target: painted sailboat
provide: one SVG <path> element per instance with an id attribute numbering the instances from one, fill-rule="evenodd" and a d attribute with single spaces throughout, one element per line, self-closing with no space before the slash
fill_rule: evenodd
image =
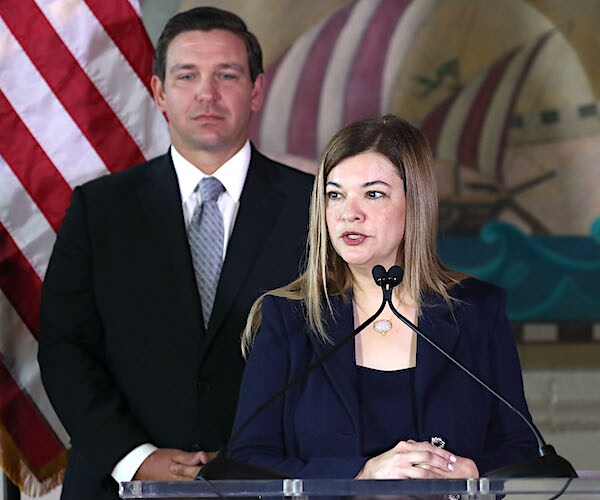
<path id="1" fill-rule="evenodd" d="M 541 235 L 549 232 L 543 223 L 519 204 L 515 199 L 518 194 L 535 187 L 555 176 L 555 171 L 536 173 L 517 185 L 506 185 L 503 169 L 508 136 L 514 118 L 514 109 L 529 72 L 552 34 L 550 30 L 527 43 L 514 48 L 500 58 L 485 71 L 438 104 L 423 120 L 420 127 L 429 140 L 435 157 L 453 166 L 452 187 L 449 194 L 440 198 L 440 228 L 444 233 L 464 235 L 478 233 L 484 224 L 497 219 L 503 210 L 511 210 L 529 229 L 531 233 Z M 464 169 L 475 171 L 478 180 L 464 180 Z"/>

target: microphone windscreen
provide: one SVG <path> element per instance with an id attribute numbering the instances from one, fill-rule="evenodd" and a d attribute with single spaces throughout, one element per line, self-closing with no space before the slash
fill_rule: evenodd
<path id="1" fill-rule="evenodd" d="M 388 274 L 388 278 L 392 280 L 394 284 L 397 284 L 401 282 L 403 278 L 404 272 L 403 268 L 399 266 L 395 265 L 390 268 L 387 274 Z"/>
<path id="2" fill-rule="evenodd" d="M 377 265 L 373 267 L 372 271 L 372 275 L 375 281 L 378 286 L 382 286 L 383 285 L 383 281 L 387 276 L 388 274 L 385 269 L 382 265 Z"/>

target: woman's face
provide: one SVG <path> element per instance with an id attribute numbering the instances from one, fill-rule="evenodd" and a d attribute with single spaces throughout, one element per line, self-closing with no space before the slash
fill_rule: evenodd
<path id="1" fill-rule="evenodd" d="M 378 264 L 382 265 L 387 269 L 396 264 L 398 250 L 404 237 L 405 225 L 406 203 L 404 184 L 396 168 L 385 156 L 374 152 L 365 152 L 344 160 L 331 170 L 326 180 L 326 220 L 329 236 L 335 250 L 350 267 L 370 272 L 373 267 Z"/>

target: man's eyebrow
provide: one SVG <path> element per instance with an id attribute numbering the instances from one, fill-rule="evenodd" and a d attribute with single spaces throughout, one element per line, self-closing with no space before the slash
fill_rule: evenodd
<path id="1" fill-rule="evenodd" d="M 180 64 L 176 64 L 170 67 L 169 72 L 172 73 L 179 71 L 192 70 L 196 70 L 198 65 L 191 63 L 182 63 Z M 219 69 L 230 69 L 235 70 L 241 72 L 244 70 L 243 66 L 237 63 L 231 62 L 224 62 L 226 63 L 221 63 L 216 66 Z"/>
<path id="2" fill-rule="evenodd" d="M 182 64 L 176 64 L 172 66 L 169 68 L 169 72 L 172 73 L 183 70 L 192 70 L 197 68 L 196 64 L 190 63 L 184 63 Z"/>
<path id="3" fill-rule="evenodd" d="M 221 63 L 217 65 L 218 68 L 223 69 L 233 69 L 238 71 L 243 72 L 244 68 L 240 64 L 231 62 L 229 63 Z"/>

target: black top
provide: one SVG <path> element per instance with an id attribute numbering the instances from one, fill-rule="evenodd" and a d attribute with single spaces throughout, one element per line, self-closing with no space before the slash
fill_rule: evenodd
<path id="1" fill-rule="evenodd" d="M 392 371 L 384 371 L 358 366 L 358 389 L 360 409 L 361 437 L 361 449 L 364 456 L 376 456 L 392 448 L 401 440 L 416 439 L 415 423 L 413 403 L 414 368 Z"/>

